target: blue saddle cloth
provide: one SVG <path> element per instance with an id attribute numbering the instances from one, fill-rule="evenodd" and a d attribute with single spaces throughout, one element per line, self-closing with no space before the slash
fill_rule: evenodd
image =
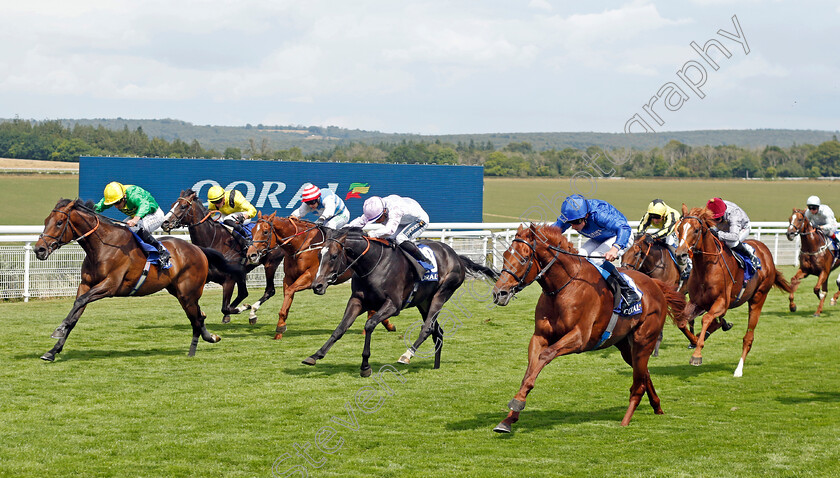
<path id="1" fill-rule="evenodd" d="M 744 275 L 743 282 L 745 283 L 749 281 L 755 274 L 756 270 L 749 256 L 746 256 L 736 251 L 732 250 L 733 254 L 740 258 L 740 262 L 744 265 Z"/>
<path id="2" fill-rule="evenodd" d="M 133 231 L 131 231 L 134 237 L 140 246 L 142 250 L 146 253 L 147 261 L 153 264 L 160 265 L 159 253 L 155 247 L 149 244 L 144 241 Z M 169 266 L 163 268 L 167 269 L 171 267 L 171 261 Z"/>
<path id="3" fill-rule="evenodd" d="M 256 224 L 254 221 L 253 223 L 243 224 L 242 227 L 248 232 L 247 236 L 243 238 L 249 241 L 252 240 L 252 230 L 255 226 Z M 241 236 L 236 230 L 232 230 L 231 233 L 234 234 Z"/>
<path id="4" fill-rule="evenodd" d="M 620 295 L 620 291 L 616 290 L 612 292 L 621 298 L 621 303 L 619 307 L 614 309 L 614 312 L 619 315 L 625 317 L 636 315 L 642 312 L 642 307 L 641 298 L 643 297 L 643 293 L 631 278 L 625 273 L 619 272 L 624 279 L 634 290 L 639 298 L 639 300 L 632 304 L 628 304 Z M 605 261 L 603 266 L 592 263 L 598 270 L 604 279 L 608 284 L 611 283 L 607 280 L 610 275 L 609 269 L 615 269 L 614 265 Z"/>
<path id="5" fill-rule="evenodd" d="M 422 244 L 417 244 L 418 249 L 428 258 L 428 263 L 425 264 L 421 262 L 421 264 L 426 270 L 421 282 L 434 282 L 438 281 L 438 265 L 433 250 L 428 245 Z"/>

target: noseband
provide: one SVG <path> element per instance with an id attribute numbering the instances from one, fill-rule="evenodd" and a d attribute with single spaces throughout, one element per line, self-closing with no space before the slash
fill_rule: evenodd
<path id="1" fill-rule="evenodd" d="M 534 279 L 530 282 L 526 282 L 531 269 L 536 262 L 539 267 L 539 260 L 536 254 L 536 240 L 529 242 L 517 237 L 512 240 L 512 243 L 520 242 L 528 246 L 530 250 L 528 257 L 528 265 L 521 278 L 515 271 L 507 268 L 503 268 L 500 274 L 508 273 L 518 282 L 512 289 L 512 293 L 515 294 L 521 291 L 529 284 L 542 278 L 545 274 L 557 261 L 559 257 L 559 253 L 578 256 L 555 246 L 550 245 L 546 246 L 551 250 L 555 251 L 554 255 L 551 261 L 538 272 Z M 572 277 L 562 287 L 552 292 L 547 295 L 554 295 L 571 282 Z"/>

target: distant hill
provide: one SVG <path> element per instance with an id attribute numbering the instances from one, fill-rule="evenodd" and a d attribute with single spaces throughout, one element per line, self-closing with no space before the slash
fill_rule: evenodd
<path id="1" fill-rule="evenodd" d="M 112 130 L 135 130 L 140 126 L 149 137 L 158 137 L 171 141 L 177 138 L 188 143 L 195 139 L 206 149 L 213 149 L 222 152 L 229 147 L 246 149 L 251 139 L 259 143 L 266 139 L 271 150 L 283 150 L 298 146 L 305 154 L 333 149 L 337 145 L 358 142 L 371 144 L 410 141 L 461 143 L 468 144 L 472 141 L 478 144 L 491 143 L 498 150 L 511 142 L 529 142 L 536 151 L 570 148 L 583 149 L 592 146 L 612 148 L 629 147 L 646 150 L 663 146 L 673 139 L 691 146 L 737 145 L 743 147 L 763 147 L 769 145 L 788 147 L 794 144 L 819 144 L 840 134 L 836 131 L 774 129 L 739 130 L 706 130 L 636 134 L 581 132 L 502 133 L 445 135 L 392 134 L 375 131 L 351 130 L 337 127 L 257 125 L 248 125 L 244 127 L 200 125 L 174 119 L 142 120 L 117 118 L 113 119 L 59 119 L 65 126 L 82 125 L 99 125 Z"/>

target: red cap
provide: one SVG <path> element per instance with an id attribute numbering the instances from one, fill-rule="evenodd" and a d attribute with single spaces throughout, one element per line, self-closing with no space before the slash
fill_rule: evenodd
<path id="1" fill-rule="evenodd" d="M 723 216 L 727 208 L 725 202 L 720 198 L 711 198 L 707 203 L 706 208 L 711 212 L 714 219 L 717 219 Z"/>

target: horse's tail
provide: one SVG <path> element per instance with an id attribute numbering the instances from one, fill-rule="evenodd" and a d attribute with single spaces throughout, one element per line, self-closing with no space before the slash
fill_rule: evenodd
<path id="1" fill-rule="evenodd" d="M 463 255 L 458 255 L 459 258 L 463 266 L 475 277 L 479 277 L 483 276 L 494 281 L 498 280 L 500 274 L 493 269 L 476 263 L 469 258 Z"/>
<path id="2" fill-rule="evenodd" d="M 774 284 L 773 285 L 779 288 L 788 293 L 791 293 L 793 290 L 792 286 L 788 280 L 784 277 L 780 270 L 776 269 L 775 274 Z"/>
<path id="3" fill-rule="evenodd" d="M 222 253 L 214 249 L 206 247 L 199 247 L 207 258 L 209 267 L 212 270 L 216 270 L 221 274 L 227 276 L 234 276 L 242 274 L 244 272 L 238 264 L 228 261 Z"/>
<path id="4" fill-rule="evenodd" d="M 665 296 L 667 307 L 667 315 L 671 317 L 673 321 L 678 327 L 683 328 L 687 325 L 688 318 L 685 314 L 686 305 L 686 301 L 683 295 L 678 292 L 674 287 L 658 279 L 652 279 L 654 283 L 658 286 Z"/>

